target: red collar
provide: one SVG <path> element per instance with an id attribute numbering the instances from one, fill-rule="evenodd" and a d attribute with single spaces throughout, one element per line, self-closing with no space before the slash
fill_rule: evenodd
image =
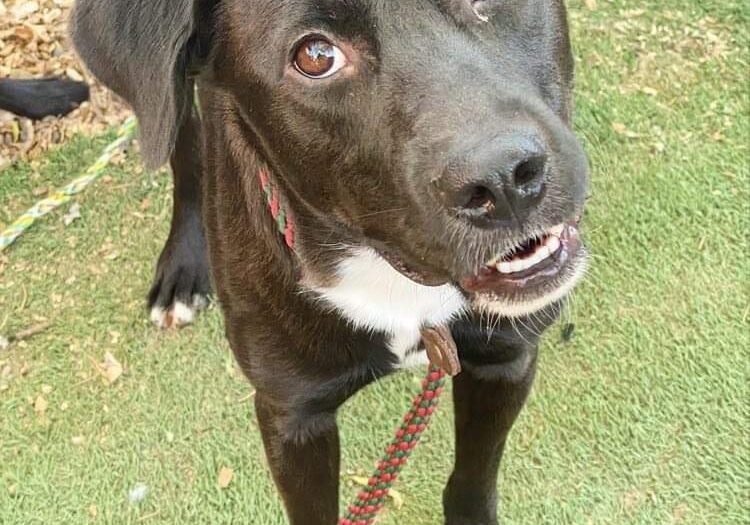
<path id="1" fill-rule="evenodd" d="M 293 251 L 295 250 L 296 240 L 296 229 L 293 212 L 282 204 L 280 193 L 277 186 L 272 182 L 270 174 L 268 170 L 261 167 L 258 171 L 258 177 L 273 218 L 277 224 L 278 231 L 284 238 L 285 244 Z"/>

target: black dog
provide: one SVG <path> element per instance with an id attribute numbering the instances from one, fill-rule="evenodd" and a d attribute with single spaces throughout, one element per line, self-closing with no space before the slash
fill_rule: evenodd
<path id="1" fill-rule="evenodd" d="M 576 230 L 587 191 L 587 162 L 570 128 L 573 67 L 563 0 L 360 0 L 78 0 L 72 34 L 90 70 L 132 104 L 140 120 L 144 155 L 149 166 L 158 166 L 170 156 L 175 179 L 175 208 L 171 235 L 161 258 L 152 303 L 165 310 L 178 301 L 187 306 L 207 292 L 203 218 L 214 285 L 225 315 L 228 338 L 242 368 L 257 388 L 256 410 L 272 472 L 293 525 L 335 524 L 339 477 L 339 442 L 335 414 L 340 405 L 363 386 L 409 363 L 425 361 L 419 333 L 429 327 L 450 326 L 464 371 L 455 379 L 456 465 L 444 494 L 445 521 L 452 525 L 496 524 L 497 472 L 507 435 L 527 396 L 535 371 L 538 331 L 552 323 L 561 302 L 583 273 L 587 256 Z M 198 88 L 201 119 L 193 109 L 194 86 Z"/>

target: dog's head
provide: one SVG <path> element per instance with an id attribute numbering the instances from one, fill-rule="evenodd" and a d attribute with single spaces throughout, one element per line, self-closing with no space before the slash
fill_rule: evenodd
<path id="1" fill-rule="evenodd" d="M 505 315 L 530 314 L 567 293 L 584 270 L 586 255 L 578 237 L 577 223 L 587 194 L 588 172 L 584 152 L 571 130 L 573 67 L 563 0 L 243 0 L 159 2 L 136 1 L 152 20 L 140 30 L 160 33 L 143 36 L 155 55 L 148 59 L 162 69 L 161 84 L 154 87 L 154 71 L 131 99 L 141 118 L 149 160 L 162 161 L 174 140 L 176 123 L 189 101 L 190 65 L 199 63 L 208 81 L 231 95 L 254 145 L 298 206 L 297 215 L 319 218 L 327 232 L 300 230 L 300 242 L 307 250 L 320 249 L 324 239 L 371 247 L 403 274 L 424 285 L 455 284 L 479 307 Z M 169 13 L 163 4 L 172 4 L 179 13 Z M 130 76 L 141 75 L 133 65 Z"/>

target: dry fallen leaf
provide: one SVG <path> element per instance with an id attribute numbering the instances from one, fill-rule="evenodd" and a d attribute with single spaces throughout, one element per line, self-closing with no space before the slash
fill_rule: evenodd
<path id="1" fill-rule="evenodd" d="M 36 35 L 33 28 L 26 24 L 17 26 L 14 30 L 14 35 L 25 43 L 29 43 L 35 39 Z"/>
<path id="2" fill-rule="evenodd" d="M 392 499 L 395 509 L 401 509 L 404 504 L 404 499 L 400 492 L 394 489 L 390 489 L 388 495 Z"/>
<path id="3" fill-rule="evenodd" d="M 10 7 L 11 14 L 15 19 L 19 20 L 27 18 L 30 15 L 38 11 L 39 9 L 39 4 L 35 1 L 29 1 L 25 2 L 19 3 Z"/>
<path id="4" fill-rule="evenodd" d="M 69 226 L 71 224 L 75 221 L 81 218 L 80 207 L 80 203 L 73 203 L 67 213 L 63 217 L 63 222 L 65 226 Z"/>
<path id="5" fill-rule="evenodd" d="M 45 398 L 40 394 L 36 399 L 34 403 L 34 409 L 38 416 L 43 416 L 48 408 L 48 403 Z"/>
<path id="6" fill-rule="evenodd" d="M 232 481 L 234 476 L 234 471 L 230 468 L 226 467 L 222 467 L 218 475 L 218 484 L 219 488 L 224 489 L 228 488 Z"/>
<path id="7" fill-rule="evenodd" d="M 107 352 L 104 357 L 104 362 L 99 366 L 108 384 L 111 385 L 115 383 L 119 379 L 123 372 L 123 368 L 120 362 L 109 352 Z"/>
<path id="8" fill-rule="evenodd" d="M 626 125 L 622 123 L 618 122 L 614 122 L 612 125 L 612 129 L 618 134 L 624 136 L 628 138 L 636 138 L 640 137 L 640 135 L 628 129 Z"/>
<path id="9" fill-rule="evenodd" d="M 40 197 L 48 194 L 50 190 L 49 191 L 49 187 L 45 186 L 41 186 L 41 187 L 34 188 L 32 191 L 32 195 L 35 197 Z"/>
<path id="10" fill-rule="evenodd" d="M 74 68 L 72 67 L 68 67 L 65 71 L 66 76 L 72 80 L 80 82 L 83 82 L 84 80 L 83 76 Z"/>
<path id="11" fill-rule="evenodd" d="M 355 484 L 356 485 L 361 487 L 365 487 L 368 486 L 369 480 L 370 479 L 360 476 L 349 476 L 349 480 Z"/>
<path id="12" fill-rule="evenodd" d="M 622 123 L 618 122 L 614 122 L 612 125 L 612 129 L 617 133 L 619 134 L 623 134 L 627 131 L 627 127 Z"/>
<path id="13" fill-rule="evenodd" d="M 226 467 L 222 467 L 218 475 L 218 484 L 220 488 L 224 489 L 228 488 L 232 481 L 234 477 L 234 473 L 233 469 Z"/>
<path id="14" fill-rule="evenodd" d="M 404 499 L 400 492 L 392 488 L 391 488 L 388 493 L 387 497 L 391 499 L 395 508 L 397 509 L 401 509 L 404 503 Z M 358 476 L 349 476 L 349 480 L 359 487 L 367 487 L 369 484 L 369 479 L 364 477 Z"/>

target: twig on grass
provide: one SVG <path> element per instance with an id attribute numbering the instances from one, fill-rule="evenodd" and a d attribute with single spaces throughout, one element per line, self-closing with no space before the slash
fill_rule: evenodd
<path id="1" fill-rule="evenodd" d="M 21 286 L 22 292 L 23 294 L 21 303 L 18 309 L 18 311 L 22 311 L 26 308 L 28 300 L 28 293 L 25 285 L 23 283 Z"/>
<path id="2" fill-rule="evenodd" d="M 39 323 L 8 337 L 4 342 L 8 348 L 12 345 L 29 339 L 44 332 L 50 328 L 52 324 L 48 322 Z"/>
<path id="3" fill-rule="evenodd" d="M 236 401 L 237 404 L 241 404 L 246 402 L 252 399 L 256 396 L 256 391 L 254 391 L 249 394 L 245 396 L 244 396 Z"/>
<path id="4" fill-rule="evenodd" d="M 47 322 L 43 322 L 45 323 L 40 323 L 18 333 L 10 339 L 10 343 L 17 342 L 29 339 L 44 332 L 51 327 L 51 323 Z"/>
<path id="5" fill-rule="evenodd" d="M 152 518 L 159 516 L 160 512 L 161 511 L 156 511 L 149 514 L 143 516 L 138 519 L 137 522 L 141 523 L 146 521 Z"/>

